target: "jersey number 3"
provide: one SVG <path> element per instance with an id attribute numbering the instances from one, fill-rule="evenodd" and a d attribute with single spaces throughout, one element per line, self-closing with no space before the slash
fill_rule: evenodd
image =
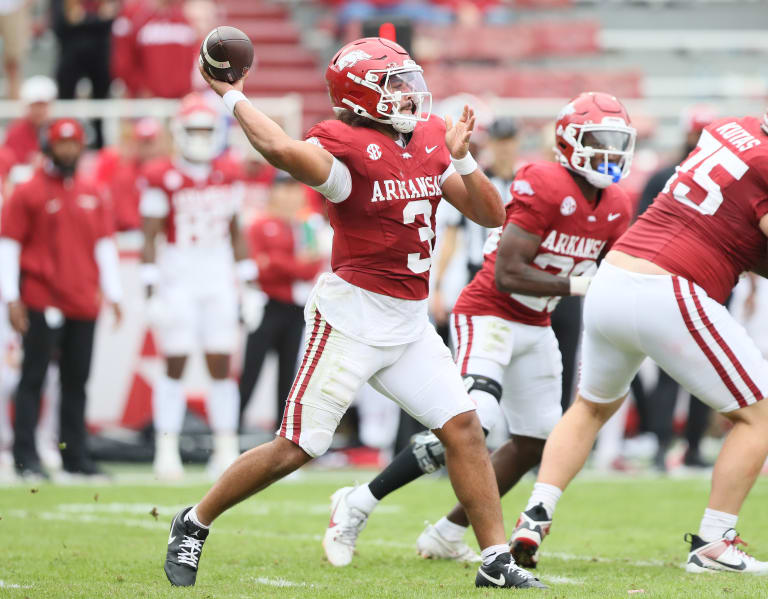
<path id="1" fill-rule="evenodd" d="M 426 243 L 429 256 L 423 259 L 420 253 L 408 253 L 408 269 L 415 273 L 420 274 L 429 270 L 431 266 L 432 243 L 435 233 L 431 227 L 432 206 L 429 200 L 415 200 L 407 203 L 403 210 L 404 224 L 411 224 L 415 222 L 417 215 L 423 215 L 426 225 L 418 229 L 420 241 Z"/>
<path id="2" fill-rule="evenodd" d="M 675 174 L 668 180 L 663 190 L 664 194 L 671 190 L 675 199 L 705 215 L 713 215 L 722 203 L 723 199 L 720 183 L 723 183 L 724 175 L 715 175 L 715 180 L 710 174 L 717 165 L 735 180 L 740 180 L 748 169 L 748 165 L 729 149 L 711 135 L 708 131 L 703 130 L 695 152 L 678 167 Z M 693 171 L 692 181 L 697 184 L 700 189 L 692 189 L 679 180 L 679 173 Z"/>

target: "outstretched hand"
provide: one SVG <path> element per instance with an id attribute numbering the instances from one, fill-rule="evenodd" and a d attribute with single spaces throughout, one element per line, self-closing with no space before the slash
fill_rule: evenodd
<path id="1" fill-rule="evenodd" d="M 233 90 L 243 92 L 244 82 L 248 75 L 247 72 L 245 76 L 232 84 L 212 78 L 203 68 L 202 64 L 198 63 L 198 69 L 205 81 L 218 95 L 222 96 L 227 92 Z"/>
<path id="2" fill-rule="evenodd" d="M 450 116 L 445 116 L 446 130 L 445 139 L 446 145 L 452 157 L 456 159 L 461 159 L 468 153 L 470 138 L 475 125 L 475 117 L 474 110 L 465 104 L 461 117 L 454 125 Z"/>

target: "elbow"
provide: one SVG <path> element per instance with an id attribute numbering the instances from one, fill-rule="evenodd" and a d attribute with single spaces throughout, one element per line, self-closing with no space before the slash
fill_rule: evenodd
<path id="1" fill-rule="evenodd" d="M 285 167 L 289 161 L 290 151 L 291 151 L 290 144 L 282 140 L 276 140 L 266 144 L 262 148 L 261 153 L 270 164 L 275 167 L 282 170 L 286 170 Z"/>
<path id="2" fill-rule="evenodd" d="M 502 293 L 514 293 L 517 289 L 517 282 L 518 278 L 516 272 L 501 268 L 497 268 L 495 272 L 495 284 L 497 289 Z"/>
<path id="3" fill-rule="evenodd" d="M 487 216 L 487 222 L 481 224 L 487 228 L 495 228 L 503 226 L 506 219 L 506 212 L 501 202 L 497 202 Z"/>

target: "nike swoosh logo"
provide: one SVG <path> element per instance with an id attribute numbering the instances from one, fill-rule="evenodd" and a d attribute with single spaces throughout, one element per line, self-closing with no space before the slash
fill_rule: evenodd
<path id="1" fill-rule="evenodd" d="M 611 213 L 613 214 L 609 214 L 607 218 L 609 222 L 614 220 L 620 217 L 622 215 L 619 213 Z"/>
<path id="2" fill-rule="evenodd" d="M 481 569 L 480 568 L 479 572 L 482 576 L 491 582 L 498 586 L 503 587 L 505 582 L 504 576 L 501 574 L 499 574 L 498 578 L 491 577 L 491 576 Z"/>
<path id="3" fill-rule="evenodd" d="M 431 148 L 427 147 L 425 147 L 426 153 L 429 154 L 433 151 L 439 146 L 437 145 Z"/>
<path id="4" fill-rule="evenodd" d="M 717 563 L 730 569 L 737 570 L 743 570 L 747 567 L 743 560 L 738 563 L 740 564 L 731 564 L 715 559 L 711 560 Z"/>
<path id="5" fill-rule="evenodd" d="M 174 541 L 176 537 L 173 534 L 173 530 L 177 521 L 179 514 L 177 514 L 174 519 L 172 523 L 171 529 L 169 533 L 168 544 L 169 545 Z"/>

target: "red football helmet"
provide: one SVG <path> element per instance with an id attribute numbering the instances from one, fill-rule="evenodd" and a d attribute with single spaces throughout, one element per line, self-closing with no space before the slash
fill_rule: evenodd
<path id="1" fill-rule="evenodd" d="M 422 75 L 423 70 L 399 44 L 384 38 L 362 38 L 346 45 L 332 58 L 326 71 L 326 79 L 335 111 L 348 110 L 377 122 L 389 124 L 399 132 L 408 133 L 413 131 L 418 121 L 427 121 L 430 115 L 432 99 Z"/>
<path id="2" fill-rule="evenodd" d="M 226 139 L 226 123 L 218 111 L 202 94 L 192 93 L 183 98 L 178 112 L 172 123 L 171 130 L 179 151 L 184 158 L 192 162 L 210 162 L 224 150 Z"/>
<path id="3" fill-rule="evenodd" d="M 561 110 L 556 121 L 556 143 L 554 150 L 563 166 L 584 176 L 589 183 L 598 188 L 604 188 L 612 183 L 616 183 L 629 174 L 632 157 L 635 145 L 636 131 L 631 125 L 627 111 L 618 99 L 609 94 L 598 92 L 585 92 L 576 97 Z M 601 162 L 594 168 L 591 160 L 596 156 L 601 157 Z"/>

